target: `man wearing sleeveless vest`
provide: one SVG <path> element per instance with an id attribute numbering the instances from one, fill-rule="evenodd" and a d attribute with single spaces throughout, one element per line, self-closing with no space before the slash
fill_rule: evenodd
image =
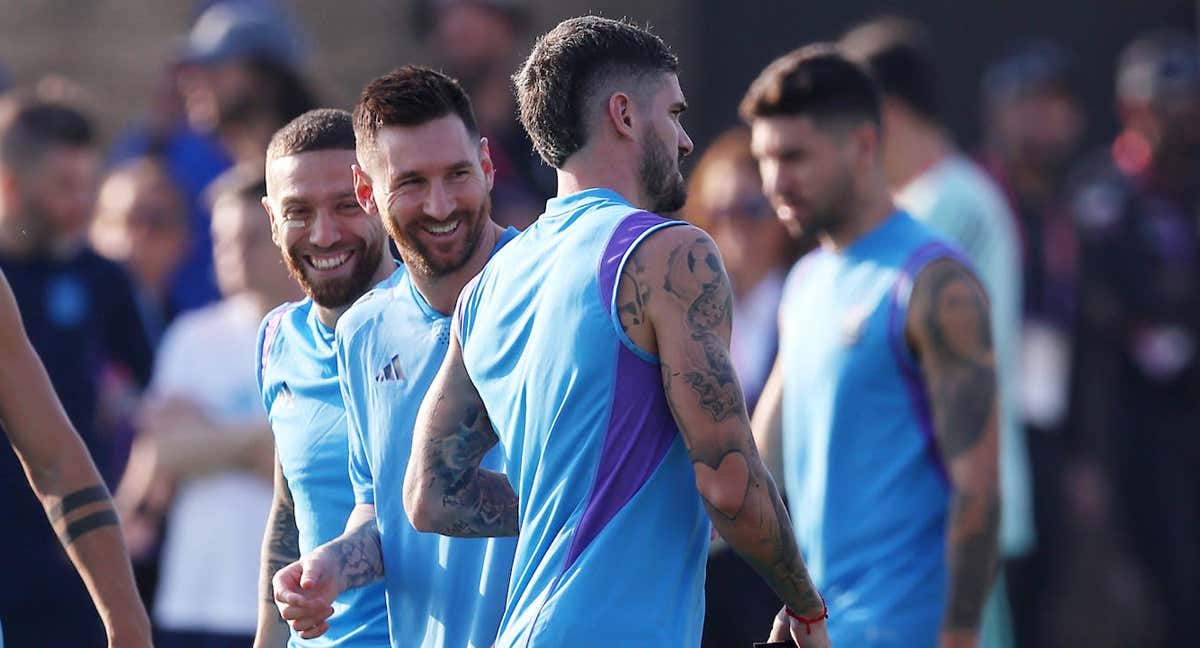
<path id="1" fill-rule="evenodd" d="M 828 623 L 834 644 L 871 647 L 977 647 L 981 613 L 996 570 L 999 511 L 997 452 L 997 387 L 986 293 L 963 255 L 893 204 L 881 160 L 880 95 L 866 73 L 827 45 L 815 45 L 786 55 L 769 65 L 750 88 L 740 110 L 752 128 L 752 144 L 767 194 L 781 219 L 795 230 L 817 233 L 822 245 L 798 263 L 789 276 L 780 310 L 780 353 L 755 417 L 756 440 L 769 464 L 784 476 L 796 536 L 815 581 L 836 613 Z"/>

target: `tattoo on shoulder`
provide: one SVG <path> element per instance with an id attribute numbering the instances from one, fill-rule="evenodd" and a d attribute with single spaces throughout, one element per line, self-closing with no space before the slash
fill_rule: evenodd
<path id="1" fill-rule="evenodd" d="M 727 339 L 732 325 L 732 291 L 715 247 L 707 237 L 700 237 L 676 247 L 670 252 L 662 289 L 686 306 L 686 324 L 691 343 L 687 347 L 688 366 L 676 374 L 698 395 L 702 407 L 714 421 L 723 421 L 744 411 L 742 392 L 729 356 Z"/>
<path id="2" fill-rule="evenodd" d="M 933 407 L 935 426 L 944 453 L 950 460 L 974 448 L 986 431 L 996 400 L 997 390 L 987 297 L 982 288 L 970 274 L 956 263 L 940 262 L 927 269 L 929 276 L 923 278 L 928 289 L 920 301 L 918 325 L 924 329 L 927 355 L 922 358 Z"/>

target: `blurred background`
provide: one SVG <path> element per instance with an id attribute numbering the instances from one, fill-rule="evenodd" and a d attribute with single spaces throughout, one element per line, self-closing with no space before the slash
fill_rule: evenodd
<path id="1" fill-rule="evenodd" d="M 925 27 L 937 111 L 933 126 L 986 173 L 1003 196 L 1021 261 L 1010 277 L 1024 296 L 1012 398 L 1019 413 L 1021 528 L 1008 535 L 1005 568 L 1017 646 L 1193 646 L 1200 611 L 1200 68 L 1195 37 L 1200 4 L 1191 0 L 909 0 L 905 3 L 690 0 L 314 0 L 270 1 L 0 0 L 0 84 L 7 104 L 0 139 L 19 141 L 0 152 L 0 266 L 13 284 L 28 329 L 71 416 L 118 497 L 144 597 L 159 628 L 240 636 L 253 631 L 254 575 L 219 578 L 181 563 L 255 565 L 270 490 L 268 437 L 252 373 L 225 381 L 221 365 L 195 370 L 228 321 L 213 314 L 237 311 L 248 331 L 270 304 L 293 297 L 264 231 L 252 227 L 266 141 L 276 128 L 313 106 L 351 107 L 365 81 L 404 63 L 434 64 L 459 78 L 470 93 L 497 163 L 496 218 L 521 227 L 535 218 L 554 186 L 554 173 L 535 159 L 514 118 L 509 78 L 538 34 L 573 14 L 596 13 L 649 25 L 679 54 L 681 82 L 690 104 L 684 123 L 697 146 L 684 168 L 694 171 L 685 217 L 708 229 L 720 244 L 735 288 L 734 356 L 752 405 L 775 353 L 774 315 L 784 274 L 807 244 L 789 241 L 763 198 L 735 108 L 750 82 L 774 57 L 814 40 L 836 40 L 858 22 L 897 11 Z M 0 516 L 23 530 L 0 539 L 1 610 L 8 646 L 50 645 L 22 638 L 20 625 L 97 626 L 8 447 L 0 452 Z M 738 646 L 765 635 L 774 601 L 741 563 L 717 549 L 710 564 L 706 646 Z M 229 514 L 241 539 L 215 543 L 203 537 L 206 521 Z M 38 620 L 67 598 L 80 609 L 76 621 Z"/>

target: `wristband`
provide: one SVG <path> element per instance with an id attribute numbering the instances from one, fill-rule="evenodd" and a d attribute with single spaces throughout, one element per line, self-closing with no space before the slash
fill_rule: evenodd
<path id="1" fill-rule="evenodd" d="M 828 608 L 822 596 L 818 594 L 822 604 L 822 612 L 820 616 L 813 618 L 807 618 L 800 615 L 793 611 L 789 606 L 784 606 L 788 616 L 806 625 L 806 634 L 811 635 L 811 625 L 820 622 L 829 618 Z"/>

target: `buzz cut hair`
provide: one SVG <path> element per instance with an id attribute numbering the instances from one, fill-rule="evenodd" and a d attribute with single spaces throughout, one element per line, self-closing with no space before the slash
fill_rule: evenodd
<path id="1" fill-rule="evenodd" d="M 301 114 L 276 132 L 272 137 L 267 148 L 266 160 L 268 164 L 276 159 L 308 152 L 328 150 L 355 150 L 355 137 L 351 113 L 344 110 L 324 108 L 312 110 Z"/>

